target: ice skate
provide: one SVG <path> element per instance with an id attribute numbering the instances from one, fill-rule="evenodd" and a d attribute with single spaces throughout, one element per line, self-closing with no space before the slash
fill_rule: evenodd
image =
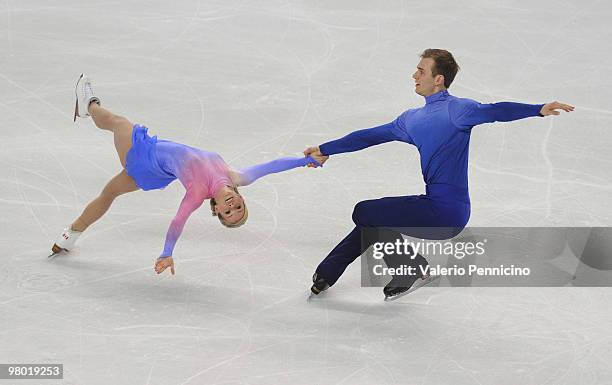
<path id="1" fill-rule="evenodd" d="M 440 277 L 438 276 L 432 276 L 427 272 L 423 274 L 429 264 L 425 258 L 418 254 L 410 263 L 410 266 L 416 267 L 416 274 L 408 276 L 394 276 L 390 282 L 383 288 L 383 293 L 385 296 L 385 301 L 392 301 L 412 292 Z"/>
<path id="2" fill-rule="evenodd" d="M 47 257 L 52 258 L 56 256 L 62 252 L 67 252 L 71 250 L 82 233 L 83 232 L 73 230 L 70 226 L 63 230 L 61 235 L 51 248 L 52 254 Z"/>
<path id="3" fill-rule="evenodd" d="M 408 287 L 389 287 L 388 290 L 386 285 L 384 292 L 385 296 L 385 301 L 393 301 L 397 299 L 413 292 L 420 288 L 429 284 L 439 279 L 441 277 L 438 275 L 433 275 L 427 274 L 427 275 L 415 280 L 412 286 Z"/>
<path id="4" fill-rule="evenodd" d="M 75 91 L 76 100 L 75 105 L 74 117 L 74 121 L 76 121 L 77 116 L 83 118 L 90 116 L 88 109 L 89 105 L 94 102 L 100 104 L 99 98 L 95 96 L 92 86 L 91 81 L 85 74 L 81 74 L 76 84 Z"/>
<path id="5" fill-rule="evenodd" d="M 308 298 L 309 301 L 314 296 L 315 296 L 326 290 L 330 287 L 328 283 L 321 277 L 315 272 L 312 279 L 313 280 L 313 284 L 311 288 L 311 292 Z"/>

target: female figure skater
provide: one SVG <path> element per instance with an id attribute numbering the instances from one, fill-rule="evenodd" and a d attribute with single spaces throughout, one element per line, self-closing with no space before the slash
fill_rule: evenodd
<path id="1" fill-rule="evenodd" d="M 189 216 L 202 205 L 205 199 L 209 199 L 213 216 L 217 216 L 222 224 L 231 228 L 239 227 L 245 223 L 248 217 L 248 211 L 244 199 L 237 190 L 237 186 L 245 186 L 266 175 L 308 165 L 319 165 L 312 157 L 285 157 L 237 171 L 231 169 L 217 153 L 212 152 L 165 140 L 158 140 L 156 136 L 150 137 L 147 133 L 148 128 L 132 124 L 128 119 L 114 114 L 101 106 L 100 99 L 94 95 L 91 81 L 82 73 L 76 84 L 76 100 L 74 120 L 78 117 L 85 118 L 91 115 L 96 127 L 113 132 L 115 148 L 124 169 L 109 181 L 97 198 L 90 202 L 83 212 L 62 234 L 52 247 L 53 256 L 62 251 L 68 251 L 72 249 L 81 233 L 106 213 L 115 198 L 123 194 L 139 190 L 163 189 L 176 178 L 182 183 L 186 191 L 176 215 L 170 224 L 161 256 L 156 260 L 155 271 L 159 274 L 169 267 L 173 276 L 175 272 L 172 252 Z"/>

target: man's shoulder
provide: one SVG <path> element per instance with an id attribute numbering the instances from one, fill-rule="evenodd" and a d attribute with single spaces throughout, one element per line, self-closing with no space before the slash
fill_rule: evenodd
<path id="1" fill-rule="evenodd" d="M 399 116 L 399 118 L 405 118 L 415 113 L 423 108 L 422 106 L 420 107 L 410 108 L 402 112 Z"/>
<path id="2" fill-rule="evenodd" d="M 480 104 L 478 101 L 468 98 L 463 98 L 452 96 L 449 99 L 449 111 L 451 116 L 460 115 L 467 113 L 475 108 Z"/>
<path id="3" fill-rule="evenodd" d="M 448 101 L 449 99 L 449 104 L 456 105 L 470 105 L 479 104 L 479 102 L 473 99 L 461 97 L 454 96 L 450 95 Z"/>

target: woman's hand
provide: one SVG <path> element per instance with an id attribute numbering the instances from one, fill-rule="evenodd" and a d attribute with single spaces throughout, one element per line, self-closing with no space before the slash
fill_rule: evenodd
<path id="1" fill-rule="evenodd" d="M 160 257 L 156 260 L 154 268 L 157 274 L 161 274 L 166 268 L 170 267 L 171 274 L 175 276 L 175 271 L 173 259 L 171 256 L 167 256 L 169 257 Z"/>

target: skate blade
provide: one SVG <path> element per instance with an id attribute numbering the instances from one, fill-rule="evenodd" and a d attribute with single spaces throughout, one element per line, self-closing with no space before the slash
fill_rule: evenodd
<path id="1" fill-rule="evenodd" d="M 309 289 L 308 295 L 306 299 L 307 302 L 310 302 L 318 297 L 323 297 L 325 291 L 321 291 L 317 294 L 316 294 L 310 290 Z"/>
<path id="2" fill-rule="evenodd" d="M 387 296 L 385 296 L 384 301 L 387 302 L 395 301 L 395 300 L 413 292 L 424 286 L 425 286 L 433 282 L 438 280 L 440 277 L 440 275 L 436 275 L 432 276 L 430 274 L 430 276 L 424 279 L 419 280 L 408 290 L 404 292 L 391 297 Z"/>
<path id="3" fill-rule="evenodd" d="M 82 73 L 79 77 L 75 85 L 75 94 L 76 98 L 75 107 L 74 113 L 73 122 L 76 122 L 76 119 L 78 115 L 78 91 L 77 93 L 78 85 L 79 83 L 84 76 L 84 73 Z"/>
<path id="4" fill-rule="evenodd" d="M 74 113 L 73 122 L 76 122 L 76 120 L 78 113 L 78 99 L 77 99 L 75 104 L 75 108 Z"/>
<path id="5" fill-rule="evenodd" d="M 51 250 L 53 252 L 46 258 L 50 259 L 55 258 L 55 257 L 63 252 L 67 252 L 68 250 L 62 248 L 54 244 Z"/>
<path id="6" fill-rule="evenodd" d="M 310 290 L 309 289 L 308 295 L 306 299 L 306 302 L 310 302 L 320 295 L 322 293 L 316 294 L 314 293 Z"/>

